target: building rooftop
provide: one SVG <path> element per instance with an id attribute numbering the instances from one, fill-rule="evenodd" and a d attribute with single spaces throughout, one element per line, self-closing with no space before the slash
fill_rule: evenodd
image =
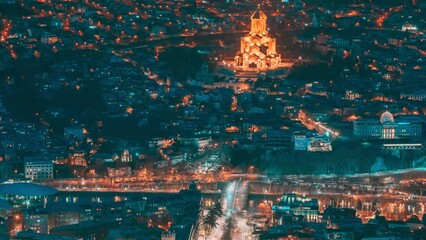
<path id="1" fill-rule="evenodd" d="M 46 196 L 56 194 L 58 191 L 54 188 L 42 185 L 30 183 L 7 183 L 5 184 L 0 184 L 0 194 L 18 195 L 21 196 Z"/>
<path id="2" fill-rule="evenodd" d="M 264 13 L 260 8 L 260 4 L 259 3 L 258 8 L 255 13 L 251 16 L 251 19 L 267 19 L 266 15 Z"/>
<path id="3" fill-rule="evenodd" d="M 0 210 L 11 210 L 12 208 L 12 207 L 6 200 L 0 199 Z"/>
<path id="4" fill-rule="evenodd" d="M 386 111 L 381 115 L 380 120 L 380 121 L 382 124 L 389 123 L 393 123 L 394 121 L 393 115 L 388 111 Z"/>

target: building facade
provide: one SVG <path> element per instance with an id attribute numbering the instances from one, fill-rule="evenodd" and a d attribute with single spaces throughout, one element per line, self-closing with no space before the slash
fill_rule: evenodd
<path id="1" fill-rule="evenodd" d="M 25 172 L 25 178 L 35 180 L 42 180 L 53 179 L 53 164 L 52 160 L 42 159 L 44 158 L 39 158 L 27 157 L 24 162 Z"/>
<path id="2" fill-rule="evenodd" d="M 312 199 L 305 196 L 301 196 L 294 193 L 287 193 L 281 196 L 280 202 L 272 207 L 272 210 L 275 217 L 284 214 L 299 215 L 304 216 L 306 222 L 315 222 L 319 221 L 319 214 L 318 199 Z"/>
<path id="3" fill-rule="evenodd" d="M 241 38 L 241 45 L 240 50 L 235 57 L 235 65 L 238 67 L 258 69 L 262 69 L 275 68 L 279 67 L 281 63 L 281 56 L 276 51 L 276 39 L 272 38 L 268 35 L 267 26 L 267 17 L 260 8 L 260 4 L 258 9 L 251 17 L 251 28 L 249 34 Z"/>
<path id="4" fill-rule="evenodd" d="M 40 211 L 26 211 L 24 215 L 23 224 L 23 229 L 26 230 L 30 230 L 30 229 L 37 233 L 41 233 L 46 234 L 49 232 L 48 218 L 48 214 L 44 211 L 38 212 Z"/>
<path id="5" fill-rule="evenodd" d="M 307 146 L 307 151 L 316 152 L 327 152 L 332 151 L 332 146 L 330 140 L 327 136 L 323 135 L 321 136 L 314 136 L 308 139 Z"/>
<path id="6" fill-rule="evenodd" d="M 87 166 L 87 162 L 86 157 L 84 152 L 80 151 L 74 153 L 69 156 L 69 164 L 75 166 Z"/>
<path id="7" fill-rule="evenodd" d="M 307 138 L 306 133 L 300 132 L 295 132 L 293 135 L 294 146 L 294 150 L 299 151 L 306 151 L 308 143 L 308 142 Z"/>
<path id="8" fill-rule="evenodd" d="M 266 133 L 266 145 L 268 150 L 272 150 L 289 149 L 292 147 L 292 134 L 290 131 L 276 130 L 268 130 Z"/>
<path id="9" fill-rule="evenodd" d="M 0 0 L 0 4 L 11 5 L 15 4 L 16 2 L 16 0 Z"/>
<path id="10" fill-rule="evenodd" d="M 353 126 L 353 133 L 355 138 L 364 139 L 396 139 L 413 138 L 417 138 L 421 137 L 422 130 L 422 126 L 421 122 L 414 119 L 407 119 L 400 121 L 395 121 L 392 114 L 388 111 L 385 111 L 381 116 L 379 121 L 374 119 L 358 120 L 354 121 Z"/>
<path id="11" fill-rule="evenodd" d="M 161 236 L 161 240 L 175 240 L 176 238 L 176 234 L 172 232 L 168 232 L 166 233 L 162 233 Z"/>
<path id="12" fill-rule="evenodd" d="M 422 90 L 418 90 L 420 91 L 408 92 L 403 92 L 400 94 L 400 98 L 403 99 L 407 99 L 413 101 L 425 101 L 426 97 L 426 91 Z"/>

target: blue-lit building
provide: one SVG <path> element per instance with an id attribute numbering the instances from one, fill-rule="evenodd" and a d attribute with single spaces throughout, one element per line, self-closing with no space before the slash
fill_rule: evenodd
<path id="1" fill-rule="evenodd" d="M 301 196 L 294 193 L 286 193 L 281 197 L 280 202 L 272 207 L 273 215 L 274 213 L 274 218 L 279 219 L 284 215 L 290 215 L 303 216 L 305 221 L 310 222 L 314 222 L 319 221 L 318 199 L 312 199 L 305 196 Z"/>
<path id="2" fill-rule="evenodd" d="M 386 111 L 381 115 L 380 120 L 368 119 L 363 119 L 354 121 L 353 126 L 353 133 L 355 138 L 364 139 L 393 139 L 416 138 L 420 138 L 422 133 L 422 124 L 420 120 L 413 119 L 395 120 L 392 114 L 388 111 Z"/>
<path id="3" fill-rule="evenodd" d="M 46 197 L 52 195 L 56 194 L 58 191 L 54 188 L 48 186 L 25 182 L 11 183 L 6 183 L 0 184 L 0 209 L 2 209 L 3 200 L 11 204 L 11 206 L 20 208 L 32 206 L 33 207 L 38 207 L 45 206 L 47 199 Z"/>

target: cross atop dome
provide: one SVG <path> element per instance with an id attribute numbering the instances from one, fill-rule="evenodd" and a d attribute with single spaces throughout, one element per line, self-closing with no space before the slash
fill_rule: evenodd
<path id="1" fill-rule="evenodd" d="M 267 19 L 267 17 L 261 9 L 260 6 L 262 5 L 258 4 L 258 7 L 254 14 L 251 17 L 251 19 Z"/>

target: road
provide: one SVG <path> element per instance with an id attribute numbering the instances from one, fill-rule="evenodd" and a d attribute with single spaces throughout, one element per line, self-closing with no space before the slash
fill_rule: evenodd
<path id="1" fill-rule="evenodd" d="M 299 113 L 298 117 L 301 122 L 307 129 L 311 130 L 316 129 L 320 134 L 324 134 L 328 133 L 333 137 L 337 137 L 339 136 L 339 132 L 325 125 L 319 121 L 315 121 L 306 110 L 300 110 Z"/>
<path id="2" fill-rule="evenodd" d="M 223 231 L 225 224 L 225 219 L 233 215 L 234 209 L 234 205 L 237 191 L 237 187 L 239 183 L 239 181 L 233 181 L 228 183 L 227 183 L 222 192 L 220 200 L 221 202 L 224 215 L 217 221 L 218 225 L 217 226 L 211 233 L 210 237 L 206 239 L 218 240 L 222 238 Z"/>
<path id="3" fill-rule="evenodd" d="M 248 181 L 243 181 L 240 179 L 228 183 L 224 188 L 224 191 L 222 192 L 220 200 L 222 205 L 224 215 L 218 220 L 218 224 L 217 228 L 213 229 L 211 235 L 206 239 L 213 240 L 217 240 L 221 239 L 226 227 L 225 225 L 226 219 L 234 217 L 237 223 L 234 230 L 232 232 L 232 239 L 238 240 L 240 239 L 242 240 L 251 239 L 247 237 L 250 235 L 251 231 L 250 227 L 246 225 L 246 220 L 243 216 L 242 211 L 246 208 L 248 195 L 249 185 Z"/>
<path id="4" fill-rule="evenodd" d="M 421 194 L 426 187 L 418 186 L 407 186 L 401 183 L 408 180 L 425 179 L 426 169 L 408 169 L 404 170 L 390 171 L 377 173 L 348 175 L 344 176 L 328 175 L 323 176 L 311 175 L 293 175 L 270 177 L 264 175 L 250 174 L 227 174 L 219 180 L 211 182 L 197 182 L 200 190 L 207 193 L 216 193 L 225 188 L 220 185 L 227 182 L 249 181 L 251 186 L 250 193 L 271 195 L 281 194 L 286 191 L 293 191 L 304 192 L 308 194 L 316 193 L 329 194 L 337 193 L 340 194 L 349 192 L 345 189 L 350 188 L 352 193 L 372 193 L 376 194 L 386 192 L 403 192 L 406 194 Z M 109 178 L 95 178 L 85 179 L 81 178 L 69 179 L 58 179 L 40 182 L 40 183 L 56 188 L 61 191 L 94 191 L 117 192 L 177 192 L 181 189 L 185 189 L 192 180 L 196 180 L 189 176 L 185 177 L 181 176 L 177 181 L 169 178 L 147 180 L 132 178 L 132 182 L 116 182 Z M 265 193 L 263 188 L 258 188 L 259 184 L 265 185 L 269 191 Z M 197 179 L 204 178 L 201 176 L 197 176 Z M 228 183 L 224 186 L 230 186 Z"/>
<path id="5" fill-rule="evenodd" d="M 242 181 L 238 186 L 236 193 L 236 198 L 234 204 L 235 213 L 234 216 L 237 225 L 232 238 L 234 240 L 243 240 L 252 239 L 252 229 L 251 227 L 247 225 L 247 220 L 245 216 L 243 214 L 243 210 L 245 210 L 247 205 L 249 189 L 249 182 L 245 181 Z"/>
<path id="6" fill-rule="evenodd" d="M 249 240 L 251 229 L 246 224 L 246 220 L 242 213 L 246 207 L 249 194 L 252 200 L 259 196 L 266 198 L 276 203 L 279 196 L 287 192 L 293 192 L 306 195 L 319 200 L 321 212 L 329 205 L 335 204 L 339 207 L 353 207 L 358 206 L 359 210 L 366 212 L 366 217 L 370 216 L 375 208 L 381 209 L 383 215 L 392 220 L 406 219 L 411 213 L 420 216 L 425 213 L 426 169 L 405 169 L 407 170 L 389 171 L 371 174 L 361 174 L 341 176 L 293 175 L 271 177 L 255 174 L 227 174 L 220 182 L 210 183 L 199 182 L 198 187 L 204 193 L 221 193 L 220 198 L 225 216 L 218 220 L 218 226 L 206 239 L 220 240 L 224 230 L 225 221 L 227 217 L 233 216 L 237 222 L 236 230 L 232 232 L 233 239 L 240 239 Z M 176 193 L 180 190 L 188 187 L 189 178 L 178 181 L 172 180 L 162 180 L 140 181 L 125 183 L 116 183 L 109 178 L 93 179 L 85 179 L 78 178 L 72 179 L 54 180 L 42 183 L 57 188 L 62 191 L 130 192 L 171 193 Z"/>
<path id="7" fill-rule="evenodd" d="M 249 188 L 249 184 L 247 181 L 243 181 L 240 179 L 228 183 L 224 188 L 224 190 L 221 195 L 221 202 L 223 210 L 224 215 L 218 220 L 218 224 L 217 228 L 213 229 L 211 235 L 206 239 L 217 240 L 221 239 L 223 232 L 224 232 L 226 219 L 229 218 L 234 217 L 237 223 L 234 230 L 232 232 L 232 240 L 244 240 L 249 239 L 251 231 L 250 227 L 246 225 L 246 220 L 243 216 L 242 211 L 246 208 Z"/>

